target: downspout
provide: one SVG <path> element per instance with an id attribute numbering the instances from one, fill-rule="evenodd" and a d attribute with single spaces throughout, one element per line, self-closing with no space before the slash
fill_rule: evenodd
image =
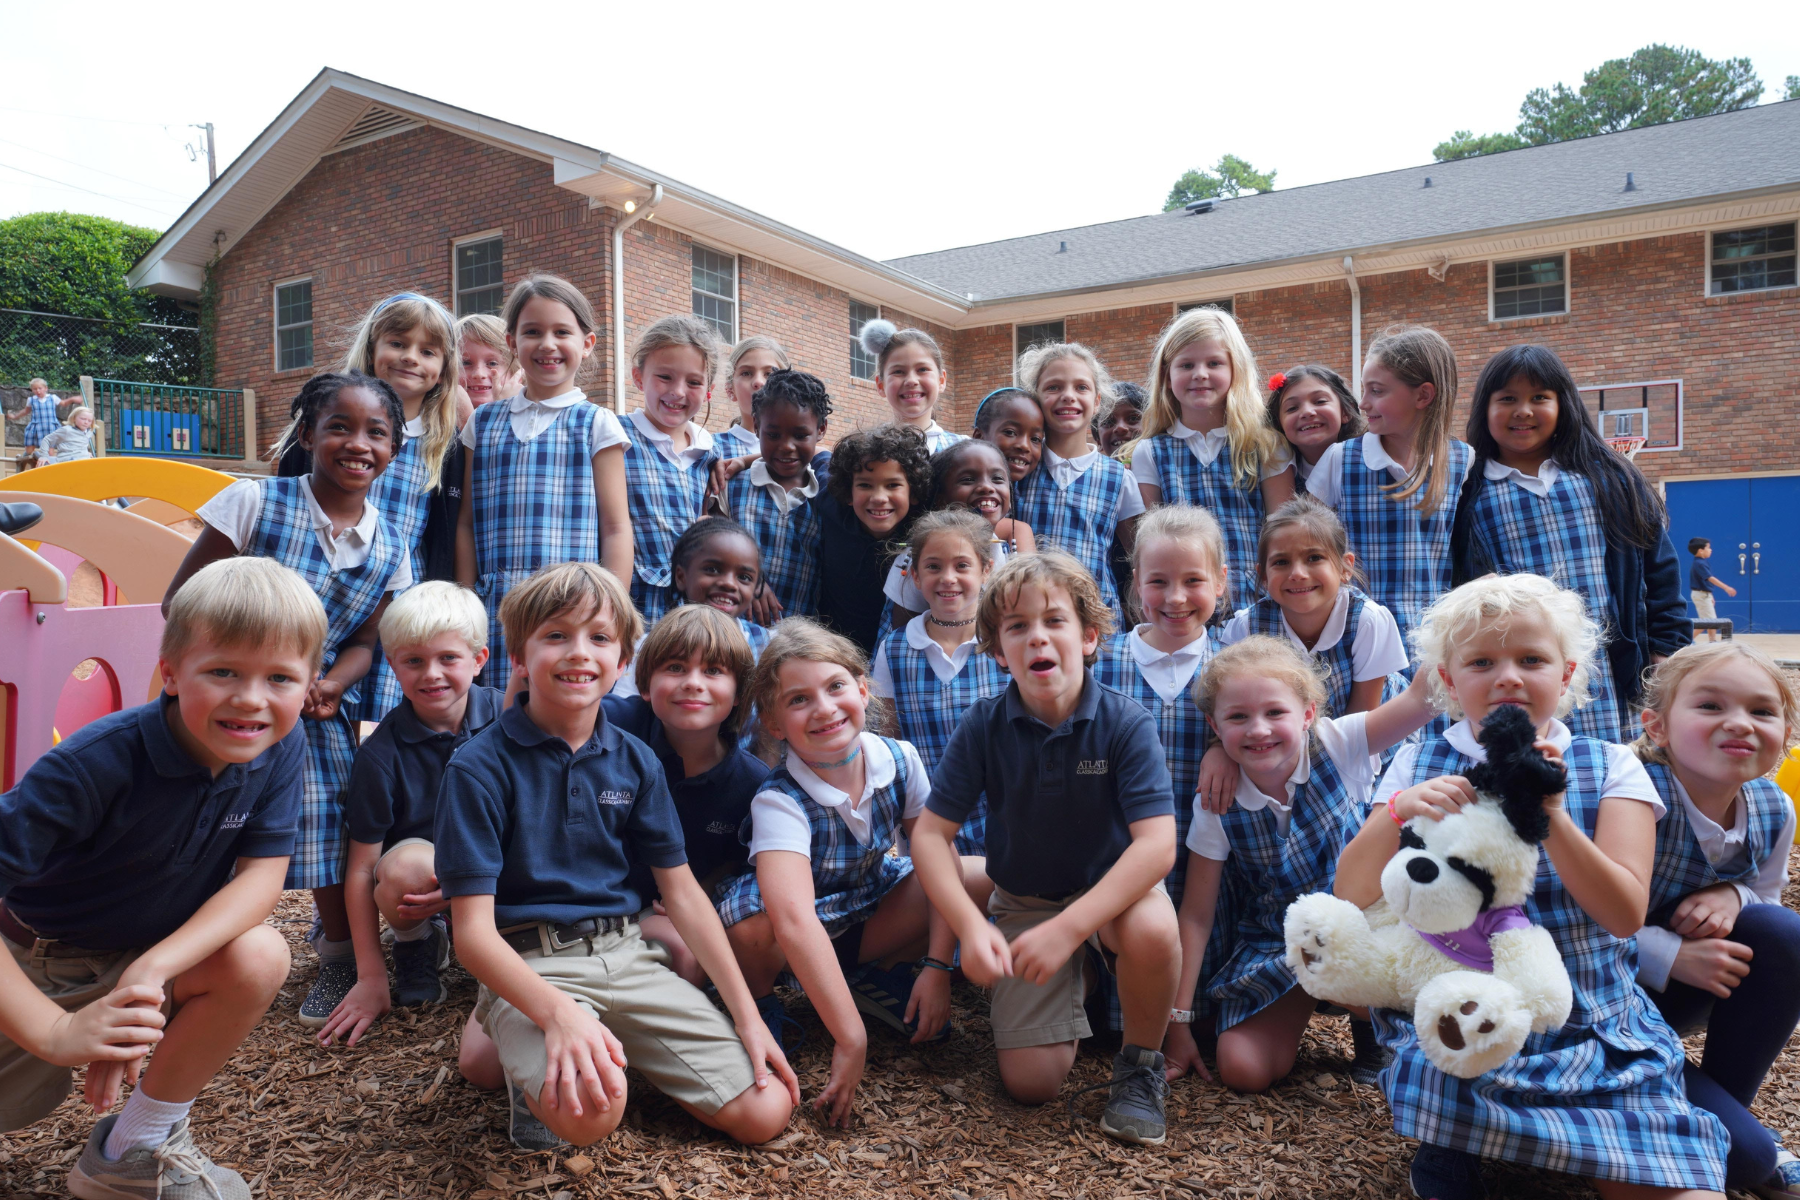
<path id="1" fill-rule="evenodd" d="M 1361 398 L 1361 369 L 1362 361 L 1361 338 L 1361 311 L 1360 290 L 1351 255 L 1347 255 L 1341 260 L 1351 296 L 1351 323 L 1352 377 L 1351 386 L 1352 394 Z"/>
<path id="2" fill-rule="evenodd" d="M 625 344 L 623 234 L 640 220 L 650 216 L 663 197 L 662 184 L 654 184 L 647 201 L 641 205 L 629 200 L 624 210 L 626 215 L 614 226 L 612 237 L 612 249 L 614 388 L 613 411 L 622 415 L 625 410 L 626 349 Z"/>

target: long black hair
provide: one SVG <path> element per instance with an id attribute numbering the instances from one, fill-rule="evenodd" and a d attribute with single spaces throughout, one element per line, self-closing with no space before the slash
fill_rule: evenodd
<path id="1" fill-rule="evenodd" d="M 1465 437 L 1474 450 L 1475 460 L 1470 469 L 1470 478 L 1478 478 L 1486 462 L 1501 453 L 1487 426 L 1490 398 L 1513 378 L 1521 376 L 1538 388 L 1555 392 L 1559 400 L 1556 423 L 1548 444 L 1549 456 L 1563 470 L 1584 475 L 1594 487 L 1599 519 L 1609 533 L 1640 549 L 1654 549 L 1662 535 L 1666 517 L 1662 501 L 1634 463 L 1614 451 L 1600 435 L 1595 418 L 1587 411 L 1571 372 L 1554 352 L 1542 345 L 1522 344 L 1509 347 L 1494 355 L 1483 368 L 1476 385 Z"/>

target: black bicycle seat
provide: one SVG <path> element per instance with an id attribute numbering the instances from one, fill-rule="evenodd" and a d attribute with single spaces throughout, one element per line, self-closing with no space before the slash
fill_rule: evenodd
<path id="1" fill-rule="evenodd" d="M 13 502 L 0 504 L 0 533 L 8 535 L 16 535 L 29 529 L 41 521 L 44 515 L 41 506 L 27 502 Z"/>

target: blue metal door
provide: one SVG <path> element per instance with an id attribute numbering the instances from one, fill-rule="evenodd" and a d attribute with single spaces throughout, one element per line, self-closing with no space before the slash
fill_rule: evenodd
<path id="1" fill-rule="evenodd" d="M 1682 567 L 1683 591 L 1687 591 L 1687 571 L 1692 559 L 1686 547 L 1693 536 L 1711 539 L 1713 554 L 1705 563 L 1711 575 L 1738 590 L 1735 598 L 1716 592 L 1717 615 L 1733 620 L 1738 631 L 1751 628 L 1751 576 L 1749 560 L 1751 533 L 1751 479 L 1730 479 L 1667 483 L 1666 494 L 1671 539 Z M 1691 600 L 1688 613 L 1694 616 Z"/>
<path id="2" fill-rule="evenodd" d="M 1748 555 L 1752 596 L 1750 618 L 1752 632 L 1779 632 L 1800 631 L 1800 563 L 1795 552 L 1800 549 L 1800 476 L 1779 476 L 1750 479 L 1750 546 L 1742 552 Z"/>
<path id="3" fill-rule="evenodd" d="M 1666 494 L 1673 543 L 1685 571 L 1691 560 L 1686 547 L 1690 537 L 1706 537 L 1712 540 L 1713 554 L 1707 563 L 1710 574 L 1738 590 L 1736 598 L 1716 593 L 1717 615 L 1732 619 L 1739 632 L 1800 632 L 1800 475 L 1667 483 Z"/>

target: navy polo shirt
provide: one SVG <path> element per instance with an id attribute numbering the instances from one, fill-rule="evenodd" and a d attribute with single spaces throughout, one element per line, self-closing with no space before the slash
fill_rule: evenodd
<path id="1" fill-rule="evenodd" d="M 649 900 L 630 880 L 635 865 L 664 869 L 686 863 L 682 828 L 656 758 L 644 743 L 615 727 L 600 711 L 593 734 L 578 751 L 538 727 L 529 716 L 528 696 L 521 692 L 513 706 L 455 753 L 446 768 L 438 798 L 434 829 L 435 867 L 445 896 L 493 894 L 498 928 L 532 922 L 571 922 L 591 917 L 636 915 Z"/>
<path id="2" fill-rule="evenodd" d="M 1696 556 L 1690 559 L 1689 586 L 1691 592 L 1712 592 L 1710 581 L 1711 575 L 1709 562 Z"/>
<path id="3" fill-rule="evenodd" d="M 350 840 L 361 843 L 381 843 L 385 849 L 406 838 L 432 839 L 438 792 L 444 769 L 454 751 L 497 719 L 505 703 L 502 690 L 475 685 L 469 691 L 463 721 L 455 734 L 435 731 L 421 722 L 407 698 L 394 708 L 357 750 L 343 805 Z"/>
<path id="4" fill-rule="evenodd" d="M 1130 843 L 1129 823 L 1174 812 L 1173 784 L 1155 724 L 1142 707 L 1126 695 L 1097 681 L 1089 670 L 1075 713 L 1054 729 L 1028 713 L 1014 682 L 1000 695 L 976 701 L 964 714 L 934 772 L 928 809 L 957 823 L 968 818 L 984 790 L 988 798 L 987 872 L 996 884 L 1012 894 L 1058 898 L 1093 885 L 1111 868 Z"/>
<path id="5" fill-rule="evenodd" d="M 178 744 L 168 722 L 181 720 L 171 696 L 94 720 L 40 758 L 13 789 L 0 797 L 0 895 L 13 915 L 44 937 L 101 952 L 148 947 L 175 933 L 227 881 L 238 857 L 281 858 L 293 852 L 303 785 L 304 732 L 299 728 L 249 763 L 227 765 L 217 778 Z"/>
<path id="6" fill-rule="evenodd" d="M 739 837 L 739 829 L 750 810 L 751 801 L 771 772 L 768 766 L 734 744 L 718 764 L 696 777 L 688 778 L 681 758 L 669 744 L 659 720 L 643 697 L 606 696 L 602 705 L 610 723 L 643 741 L 659 761 L 682 825 L 689 864 L 697 880 L 709 880 L 717 873 L 736 874 L 747 866 L 748 850 Z M 650 895 L 656 890 L 645 881 Z"/>

